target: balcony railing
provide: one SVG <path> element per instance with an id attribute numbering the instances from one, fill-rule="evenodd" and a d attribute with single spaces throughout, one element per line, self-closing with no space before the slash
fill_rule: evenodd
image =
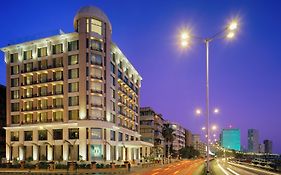
<path id="1" fill-rule="evenodd" d="M 44 97 L 58 95 L 63 95 L 63 91 L 59 91 L 57 92 L 55 91 L 54 93 L 50 92 L 49 93 L 45 93 L 33 94 L 29 96 L 21 96 L 21 99 L 36 98 Z"/>
<path id="2" fill-rule="evenodd" d="M 32 111 L 43 110 L 58 109 L 63 109 L 63 105 L 57 105 L 55 106 L 49 106 L 37 107 L 33 107 L 26 109 L 27 108 L 22 108 L 22 110 L 20 111 L 27 112 Z"/>
<path id="3" fill-rule="evenodd" d="M 91 104 L 91 107 L 99 108 L 103 108 L 103 105 L 101 104 Z"/>
<path id="4" fill-rule="evenodd" d="M 95 90 L 91 89 L 91 93 L 102 94 L 104 92 L 101 90 Z"/>
<path id="5" fill-rule="evenodd" d="M 32 83 L 26 84 L 25 83 L 21 83 L 21 86 L 28 86 L 41 84 L 46 83 L 52 82 L 63 81 L 63 77 L 59 77 L 61 78 L 53 79 L 47 79 L 35 81 L 32 81 Z"/>
<path id="6" fill-rule="evenodd" d="M 59 64 L 55 64 L 46 66 L 42 66 L 37 68 L 35 67 L 31 69 L 27 69 L 29 70 L 25 69 L 21 70 L 21 73 L 26 73 L 39 71 L 51 69 L 63 67 L 63 64 L 61 63 L 57 63 Z"/>

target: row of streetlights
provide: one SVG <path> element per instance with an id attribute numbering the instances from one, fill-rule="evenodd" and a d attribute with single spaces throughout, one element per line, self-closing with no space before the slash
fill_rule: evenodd
<path id="1" fill-rule="evenodd" d="M 206 49 L 206 118 L 207 146 L 207 174 L 209 174 L 210 166 L 209 156 L 210 146 L 210 139 L 209 141 L 210 135 L 209 118 L 210 114 L 209 103 L 209 44 L 216 39 L 223 38 L 232 39 L 235 37 L 238 27 L 238 20 L 236 19 L 237 20 L 232 20 L 223 30 L 217 33 L 210 37 L 206 38 L 195 36 L 191 34 L 191 33 L 187 31 L 183 31 L 180 35 L 180 44 L 182 48 L 188 48 L 191 39 L 199 39 L 199 40 L 204 42 Z M 202 114 L 201 110 L 196 110 L 197 115 L 198 114 Z M 215 108 L 214 112 L 219 112 L 219 110 Z"/>

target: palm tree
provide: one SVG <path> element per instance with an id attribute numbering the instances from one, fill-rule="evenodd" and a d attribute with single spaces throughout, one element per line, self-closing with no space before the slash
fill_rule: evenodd
<path id="1" fill-rule="evenodd" d="M 174 139 L 174 138 L 173 134 L 174 130 L 169 123 L 165 123 L 167 124 L 164 124 L 162 131 L 162 134 L 164 138 L 166 143 L 167 143 L 168 147 L 168 157 L 170 154 L 170 150 L 171 144 Z M 167 155 L 166 156 L 167 158 Z"/>

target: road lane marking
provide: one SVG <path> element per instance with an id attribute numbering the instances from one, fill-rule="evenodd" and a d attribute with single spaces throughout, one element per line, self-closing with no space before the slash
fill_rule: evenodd
<path id="1" fill-rule="evenodd" d="M 229 162 L 228 163 L 234 166 L 243 167 L 247 169 L 249 169 L 261 172 L 272 175 L 281 175 L 273 172 L 271 172 L 259 169 L 246 166 L 233 163 Z"/>
<path id="2" fill-rule="evenodd" d="M 153 171 L 157 171 L 161 169 L 162 168 L 158 168 L 156 169 L 151 170 Z"/>
<path id="3" fill-rule="evenodd" d="M 217 163 L 219 167 L 223 172 L 225 175 L 229 175 L 225 169 L 217 162 Z"/>
<path id="4" fill-rule="evenodd" d="M 241 175 L 239 174 L 233 170 L 229 168 L 226 169 L 228 170 L 234 174 L 237 175 Z"/>
<path id="5" fill-rule="evenodd" d="M 180 170 L 176 171 L 173 173 L 174 175 L 180 172 L 178 171 Z"/>

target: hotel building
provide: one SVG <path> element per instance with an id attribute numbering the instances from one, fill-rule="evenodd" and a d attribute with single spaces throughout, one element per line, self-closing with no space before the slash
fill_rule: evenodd
<path id="1" fill-rule="evenodd" d="M 141 152 L 154 145 L 140 141 L 140 97 L 141 77 L 126 57 L 111 39 L 112 27 L 106 15 L 98 8 L 91 6 L 87 6 L 80 9 L 75 16 L 74 21 L 75 32 L 66 34 L 62 33 L 48 37 L 8 46 L 0 49 L 5 53 L 5 60 L 7 67 L 7 96 L 6 101 L 7 105 L 6 150 L 6 156 L 7 160 L 17 159 L 24 160 L 31 158 L 35 161 L 45 160 L 52 161 L 63 161 L 74 160 L 97 161 L 140 160 Z"/>
<path id="2" fill-rule="evenodd" d="M 164 138 L 162 134 L 162 132 L 164 121 L 161 114 L 157 114 L 151 107 L 142 107 L 140 110 L 140 126 L 141 140 L 147 142 L 151 143 L 155 146 L 151 149 L 151 154 L 154 158 L 159 159 L 161 159 L 164 155 Z M 145 156 L 149 156 L 147 155 L 142 155 Z"/>

